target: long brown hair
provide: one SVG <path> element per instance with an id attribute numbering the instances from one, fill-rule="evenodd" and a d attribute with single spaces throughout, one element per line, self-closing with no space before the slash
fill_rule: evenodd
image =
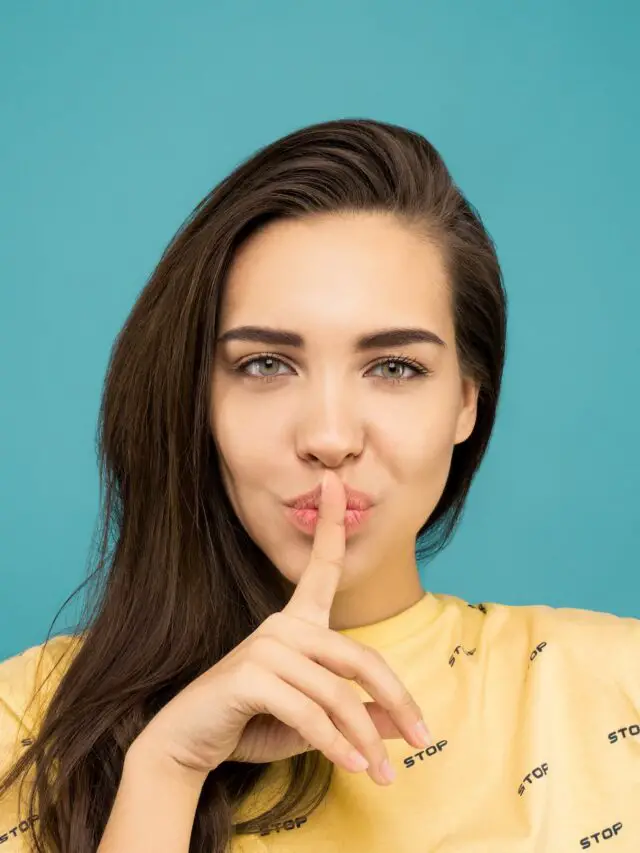
<path id="1" fill-rule="evenodd" d="M 115 341 L 104 386 L 98 430 L 101 510 L 95 538 L 95 568 L 74 595 L 86 588 L 85 603 L 77 632 L 82 638 L 51 701 L 33 743 L 5 778 L 0 794 L 27 772 L 33 770 L 29 808 L 38 814 L 33 837 L 37 851 L 72 853 L 97 849 L 116 794 L 127 748 L 156 712 L 180 690 L 227 654 L 270 614 L 284 606 L 292 589 L 240 525 L 223 488 L 214 441 L 208 426 L 209 395 L 218 311 L 226 275 L 238 246 L 260 227 L 275 219 L 347 211 L 385 211 L 419 228 L 442 249 L 449 276 L 457 345 L 462 371 L 480 384 L 476 425 L 468 440 L 454 447 L 450 473 L 439 503 L 420 531 L 417 543 L 419 557 L 431 557 L 449 543 L 493 430 L 502 378 L 506 335 L 506 297 L 494 245 L 478 214 L 453 181 L 440 155 L 423 136 L 399 126 L 368 120 L 337 120 L 306 127 L 275 141 L 241 164 L 203 199 L 169 244 Z M 282 800 L 257 820 L 233 825 L 233 808 L 261 783 L 269 766 L 226 762 L 208 775 L 195 816 L 190 851 L 223 853 L 234 832 L 252 832 L 301 808 L 314 809 L 328 791 L 332 766 L 320 753 L 310 752 L 290 759 L 290 785 Z"/>

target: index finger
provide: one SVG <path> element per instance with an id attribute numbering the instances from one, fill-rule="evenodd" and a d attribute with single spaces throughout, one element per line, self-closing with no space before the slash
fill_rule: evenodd
<path id="1" fill-rule="evenodd" d="M 339 478 L 334 472 L 327 470 L 323 478 L 318 517 L 310 560 L 284 610 L 289 614 L 328 628 L 331 607 L 343 569 L 346 546 L 345 523 L 346 497 L 343 485 Z"/>

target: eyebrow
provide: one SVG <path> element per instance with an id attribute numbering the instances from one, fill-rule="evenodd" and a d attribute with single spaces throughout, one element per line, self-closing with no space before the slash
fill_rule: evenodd
<path id="1" fill-rule="evenodd" d="M 358 338 L 355 345 L 355 352 L 364 352 L 369 350 L 390 347 L 399 347 L 414 343 L 428 343 L 447 348 L 445 342 L 435 333 L 427 329 L 415 327 L 406 328 L 389 328 L 377 330 Z M 241 326 L 229 330 L 217 338 L 217 343 L 222 344 L 231 341 L 242 341 L 260 343 L 275 346 L 286 346 L 304 350 L 305 344 L 304 339 L 301 335 L 288 330 L 256 326 Z"/>

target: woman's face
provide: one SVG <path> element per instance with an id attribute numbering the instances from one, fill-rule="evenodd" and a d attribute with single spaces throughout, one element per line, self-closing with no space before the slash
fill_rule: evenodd
<path id="1" fill-rule="evenodd" d="M 290 521 L 285 502 L 318 486 L 327 467 L 335 471 L 348 487 L 368 494 L 374 502 L 364 523 L 350 533 L 340 591 L 372 590 L 383 600 L 416 579 L 415 546 L 417 532 L 435 508 L 447 479 L 454 445 L 469 438 L 476 419 L 477 387 L 462 378 L 456 352 L 449 288 L 439 249 L 389 214 L 361 213 L 275 222 L 251 238 L 238 252 L 231 267 L 219 316 L 218 343 L 212 387 L 210 422 L 231 504 L 251 537 L 289 580 L 296 584 L 310 557 L 312 536 Z M 286 333 L 290 340 L 279 342 L 256 333 L 249 341 L 230 331 L 251 327 Z M 415 340 L 362 341 L 379 333 L 407 329 L 420 331 Z"/>

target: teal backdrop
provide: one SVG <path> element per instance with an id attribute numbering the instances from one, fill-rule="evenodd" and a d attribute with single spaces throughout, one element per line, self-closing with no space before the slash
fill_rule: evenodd
<path id="1" fill-rule="evenodd" d="M 244 157 L 279 136 L 308 123 L 339 117 L 370 117 L 414 127 L 433 141 L 497 242 L 510 300 L 510 331 L 504 393 L 492 445 L 471 494 L 465 516 L 452 545 L 422 572 L 425 587 L 476 601 L 579 607 L 640 617 L 639 423 L 640 419 L 640 287 L 638 272 L 640 173 L 640 5 L 634 0 L 252 0 L 113 0 L 102 2 L 20 0 L 0 8 L 0 83 L 3 125 L 0 140 L 0 354 L 1 394 L 0 561 L 1 583 L 0 659 L 43 641 L 58 608 L 84 577 L 98 505 L 98 479 L 94 440 L 102 382 L 112 342 L 168 240 L 199 199 Z M 59 617 L 53 633 L 68 631 L 80 612 L 73 601 Z"/>

